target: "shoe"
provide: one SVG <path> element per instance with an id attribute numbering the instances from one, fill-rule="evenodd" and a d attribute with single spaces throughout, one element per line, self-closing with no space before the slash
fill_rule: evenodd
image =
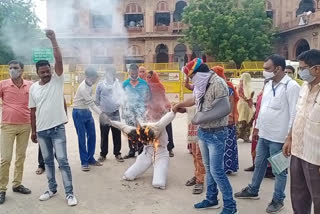
<path id="1" fill-rule="evenodd" d="M 238 214 L 238 213 L 237 209 L 233 209 L 223 208 L 223 211 L 219 214 Z"/>
<path id="2" fill-rule="evenodd" d="M 215 202 L 210 202 L 207 200 L 203 200 L 203 201 L 194 205 L 194 208 L 199 209 L 204 209 L 208 208 L 219 209 L 220 207 L 219 202 L 218 204 L 218 200 L 214 201 Z"/>
<path id="3" fill-rule="evenodd" d="M 83 165 L 82 167 L 81 165 L 81 170 L 85 172 L 86 172 L 90 171 L 90 167 L 87 165 Z"/>
<path id="4" fill-rule="evenodd" d="M 131 153 L 129 152 L 128 154 L 123 157 L 123 159 L 135 158 L 133 157 L 135 157 L 135 153 Z"/>
<path id="5" fill-rule="evenodd" d="M 244 199 L 255 199 L 255 200 L 259 199 L 259 198 L 258 194 L 254 194 L 249 191 L 249 187 L 245 187 L 247 188 L 242 189 L 242 191 L 234 194 L 235 198 Z"/>
<path id="6" fill-rule="evenodd" d="M 115 156 L 115 157 L 118 162 L 124 162 L 124 160 L 120 154 L 118 155 Z"/>
<path id="7" fill-rule="evenodd" d="M 106 157 L 100 156 L 98 159 L 99 162 L 104 162 L 106 159 Z"/>
<path id="8" fill-rule="evenodd" d="M 174 157 L 174 153 L 171 149 L 169 152 L 169 157 Z"/>
<path id="9" fill-rule="evenodd" d="M 6 192 L 0 192 L 0 204 L 3 204 L 5 201 Z"/>
<path id="10" fill-rule="evenodd" d="M 78 202 L 77 201 L 76 197 L 72 194 L 71 194 L 66 197 L 66 198 L 69 206 L 73 206 L 77 205 Z"/>
<path id="11" fill-rule="evenodd" d="M 103 164 L 101 162 L 97 161 L 93 163 L 90 163 L 90 165 L 95 166 L 103 166 Z"/>
<path id="12" fill-rule="evenodd" d="M 40 201 L 44 201 L 48 200 L 53 197 L 56 193 L 57 192 L 52 192 L 49 190 L 47 191 L 40 196 L 39 199 Z"/>
<path id="13" fill-rule="evenodd" d="M 14 187 L 12 188 L 13 192 L 15 192 L 23 194 L 31 194 L 31 190 L 27 188 L 22 185 L 18 185 L 20 186 Z"/>
<path id="14" fill-rule="evenodd" d="M 249 167 L 245 169 L 244 170 L 244 171 L 249 172 L 253 172 L 255 168 L 254 164 L 253 166 Z"/>
<path id="15" fill-rule="evenodd" d="M 277 202 L 273 200 L 272 200 L 270 204 L 268 206 L 266 210 L 267 213 L 277 213 L 283 209 L 284 207 L 284 206 L 283 202 Z"/>

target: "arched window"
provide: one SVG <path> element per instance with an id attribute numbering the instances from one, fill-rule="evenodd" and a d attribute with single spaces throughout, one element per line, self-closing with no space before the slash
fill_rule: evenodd
<path id="1" fill-rule="evenodd" d="M 182 19 L 182 14 L 184 9 L 187 5 L 188 4 L 184 1 L 179 1 L 176 3 L 175 10 L 173 16 L 173 21 L 176 22 L 180 22 Z"/>
<path id="2" fill-rule="evenodd" d="M 141 8 L 138 4 L 134 3 L 131 3 L 127 5 L 126 10 L 126 14 L 137 14 L 142 13 L 142 9 Z"/>
<path id="3" fill-rule="evenodd" d="M 169 61 L 168 51 L 168 47 L 167 46 L 163 44 L 159 44 L 156 48 L 156 63 L 168 63 Z"/>
<path id="4" fill-rule="evenodd" d="M 157 12 L 169 12 L 169 7 L 167 2 L 163 1 L 162 1 L 158 3 L 157 6 Z"/>
<path id="5" fill-rule="evenodd" d="M 128 52 L 128 56 L 141 56 L 142 55 L 141 52 L 140 48 L 138 46 L 132 45 L 131 47 L 130 45 Z"/>

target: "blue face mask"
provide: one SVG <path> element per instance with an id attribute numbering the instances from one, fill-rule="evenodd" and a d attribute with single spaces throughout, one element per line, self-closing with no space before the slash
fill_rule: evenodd
<path id="1" fill-rule="evenodd" d="M 310 70 L 311 69 L 306 68 L 302 70 L 298 73 L 302 80 L 307 82 L 309 83 L 313 82 L 316 78 L 315 76 L 311 75 Z"/>

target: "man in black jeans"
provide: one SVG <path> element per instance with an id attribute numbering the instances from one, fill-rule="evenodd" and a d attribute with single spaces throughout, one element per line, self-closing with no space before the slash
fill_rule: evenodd
<path id="1" fill-rule="evenodd" d="M 111 120 L 120 121 L 120 115 L 119 111 L 120 103 L 119 98 L 122 97 L 121 90 L 122 92 L 122 87 L 118 79 L 116 79 L 116 71 L 114 67 L 109 67 L 106 71 L 104 80 L 100 82 L 97 86 L 96 91 L 96 103 L 103 113 L 107 114 Z M 102 162 L 105 160 L 108 153 L 108 139 L 110 128 L 111 128 L 113 139 L 113 153 L 115 157 L 118 162 L 122 162 L 124 161 L 121 155 L 121 131 L 115 128 L 103 123 L 100 120 L 101 142 L 101 149 L 100 156 L 98 160 Z"/>

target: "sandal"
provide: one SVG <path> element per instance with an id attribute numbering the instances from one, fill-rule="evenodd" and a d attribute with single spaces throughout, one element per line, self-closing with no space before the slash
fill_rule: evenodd
<path id="1" fill-rule="evenodd" d="M 203 184 L 199 183 L 195 184 L 195 185 L 192 192 L 194 194 L 201 194 L 203 191 Z"/>
<path id="2" fill-rule="evenodd" d="M 99 162 L 104 162 L 106 159 L 106 157 L 100 156 L 98 159 Z"/>
<path id="3" fill-rule="evenodd" d="M 187 181 L 185 185 L 188 186 L 192 186 L 196 184 L 196 177 L 193 177 Z"/>
<path id="4" fill-rule="evenodd" d="M 95 161 L 97 162 L 91 164 L 89 165 L 96 166 L 103 166 L 103 164 L 98 161 Z"/>
<path id="5" fill-rule="evenodd" d="M 45 171 L 45 169 L 39 167 L 36 171 L 36 174 L 39 175 L 43 174 Z"/>

